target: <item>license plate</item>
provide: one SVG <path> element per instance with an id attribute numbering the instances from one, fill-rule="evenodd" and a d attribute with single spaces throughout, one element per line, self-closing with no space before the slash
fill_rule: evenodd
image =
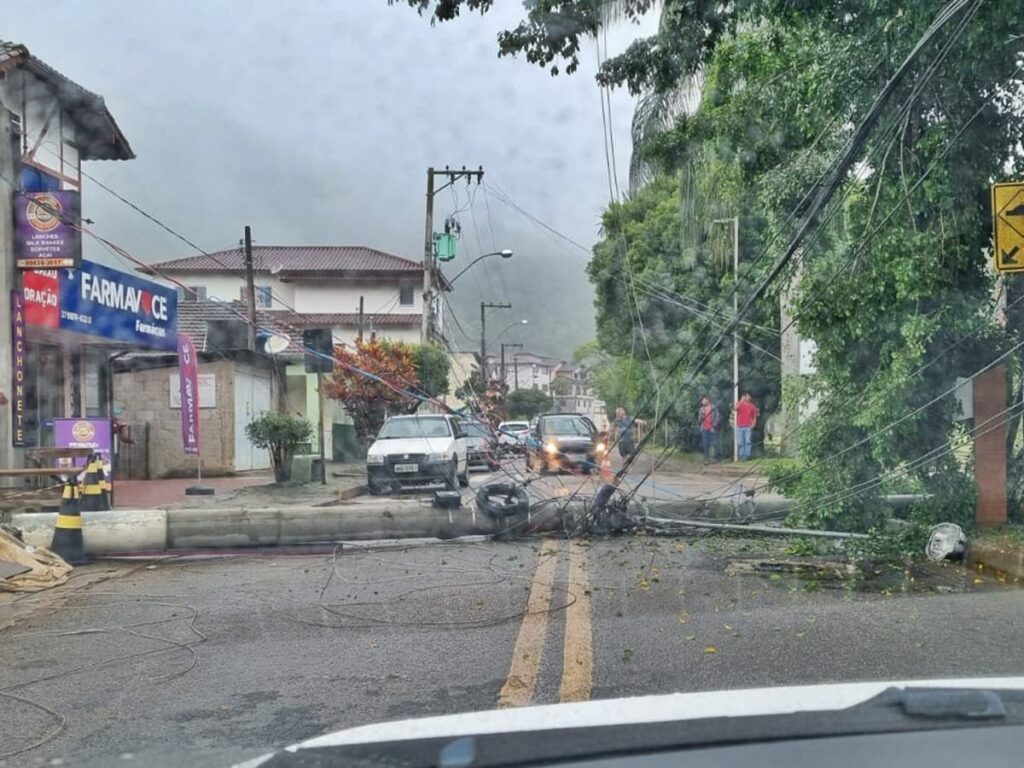
<path id="1" fill-rule="evenodd" d="M 418 464 L 396 464 L 393 469 L 397 473 L 413 473 L 418 471 Z"/>

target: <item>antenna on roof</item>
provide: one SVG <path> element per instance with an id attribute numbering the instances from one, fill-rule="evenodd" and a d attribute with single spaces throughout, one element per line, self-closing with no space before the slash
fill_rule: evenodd
<path id="1" fill-rule="evenodd" d="M 283 270 L 284 264 L 279 262 L 270 269 L 269 271 L 271 275 L 277 275 Z"/>

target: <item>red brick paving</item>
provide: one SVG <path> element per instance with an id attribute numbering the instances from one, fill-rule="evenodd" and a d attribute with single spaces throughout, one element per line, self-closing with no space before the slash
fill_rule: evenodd
<path id="1" fill-rule="evenodd" d="M 114 501 L 116 508 L 126 509 L 135 508 L 154 508 L 180 503 L 191 497 L 186 497 L 185 489 L 198 483 L 195 477 L 189 478 L 149 480 L 121 481 L 116 482 L 114 488 Z M 273 481 L 272 473 L 257 472 L 228 477 L 203 478 L 202 485 L 213 488 L 216 495 L 229 493 L 244 487 L 267 484 Z"/>

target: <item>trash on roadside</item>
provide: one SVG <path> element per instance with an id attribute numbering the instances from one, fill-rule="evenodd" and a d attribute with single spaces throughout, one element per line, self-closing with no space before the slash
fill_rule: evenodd
<path id="1" fill-rule="evenodd" d="M 17 536 L 0 527 L 0 559 L 9 564 L 4 570 L 5 575 L 0 578 L 0 592 L 29 592 L 43 590 L 64 583 L 70 576 L 71 566 L 54 553 L 43 547 L 33 548 L 27 545 Z"/>
<path id="2" fill-rule="evenodd" d="M 960 526 L 952 523 L 941 523 L 934 526 L 930 531 L 928 540 L 925 549 L 926 556 L 933 561 L 940 561 L 945 559 L 956 560 L 963 560 L 967 549 L 967 538 Z"/>

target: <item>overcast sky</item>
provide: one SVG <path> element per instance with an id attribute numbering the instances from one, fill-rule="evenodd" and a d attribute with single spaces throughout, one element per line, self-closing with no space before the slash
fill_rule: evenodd
<path id="1" fill-rule="evenodd" d="M 522 18 L 520 0 L 502 0 L 494 12 L 434 27 L 406 6 L 388 7 L 386 0 L 297 0 L 293 3 L 192 0 L 51 0 L 46 3 L 6 3 L 2 37 L 27 45 L 31 52 L 82 85 L 103 95 L 138 157 L 130 162 L 88 162 L 84 169 L 209 251 L 234 246 L 247 223 L 260 244 L 362 244 L 421 259 L 426 167 L 484 165 L 486 181 L 570 237 L 588 246 L 595 240 L 608 189 L 594 43 L 585 46 L 583 65 L 574 76 L 555 78 L 520 59 L 497 58 L 496 33 Z M 584 273 L 586 255 L 567 247 L 492 198 L 489 219 L 483 192 L 459 216 L 465 231 L 458 266 L 484 249 L 513 248 L 516 262 L 485 261 L 461 280 L 452 298 L 472 336 L 470 307 L 481 299 L 512 302 L 523 290 L 546 291 L 567 309 L 559 324 L 576 327 L 592 321 L 592 294 Z M 189 255 L 192 251 L 95 186 L 85 186 L 83 207 L 98 231 L 146 262 Z M 635 100 L 624 92 L 614 92 L 611 113 L 620 183 L 625 187 L 630 153 L 629 126 Z M 608 36 L 612 54 L 656 25 L 650 18 L 642 28 L 622 24 Z M 464 186 L 457 201 L 448 193 L 437 196 L 437 219 L 470 202 Z M 593 332 L 590 325 L 570 334 L 564 344 L 585 340 Z M 92 242 L 86 244 L 87 257 L 110 261 Z"/>

